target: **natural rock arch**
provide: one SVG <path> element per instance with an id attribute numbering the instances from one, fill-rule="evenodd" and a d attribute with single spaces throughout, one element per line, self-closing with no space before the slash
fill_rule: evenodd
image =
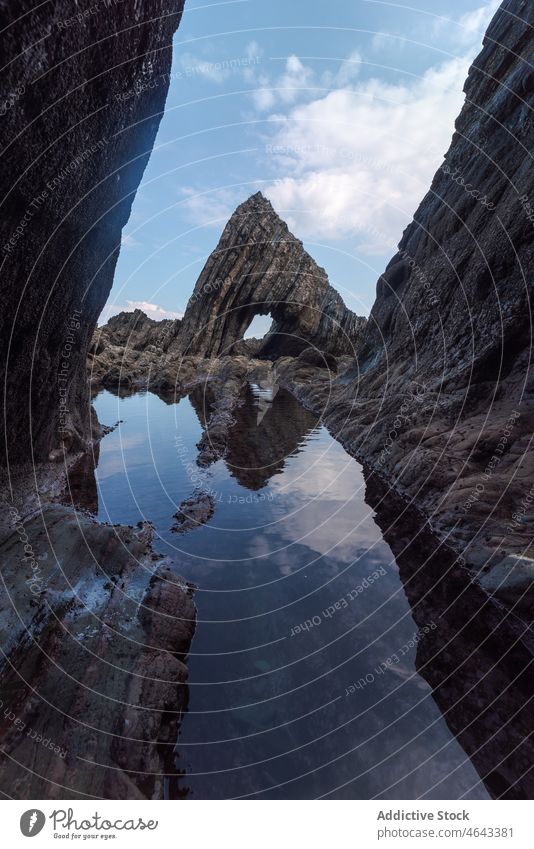
<path id="1" fill-rule="evenodd" d="M 273 316 L 273 325 L 261 345 L 259 355 L 273 359 L 283 355 L 297 355 L 309 345 L 335 355 L 352 354 L 367 322 L 346 307 L 341 297 L 330 285 L 325 270 L 319 267 L 276 213 L 269 201 L 259 192 L 238 207 L 226 226 L 217 247 L 208 260 L 198 280 L 184 316 L 177 342 L 183 353 L 207 356 L 219 356 L 232 353 L 234 346 L 240 343 L 256 314 Z"/>

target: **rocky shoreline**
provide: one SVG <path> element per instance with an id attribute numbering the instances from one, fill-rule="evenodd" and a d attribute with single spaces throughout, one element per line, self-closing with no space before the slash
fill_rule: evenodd
<path id="1" fill-rule="evenodd" d="M 148 799 L 164 797 L 163 774 L 181 776 L 175 749 L 181 718 L 188 704 L 187 656 L 196 625 L 194 586 L 180 578 L 178 562 L 153 552 L 151 524 L 144 522 L 135 527 L 98 523 L 86 510 L 75 508 L 67 477 L 77 463 L 94 460 L 92 455 L 80 455 L 37 468 L 38 488 L 33 470 L 13 468 L 1 477 L 5 492 L 12 492 L 1 513 L 0 540 L 3 584 L 6 603 L 0 616 L 1 656 L 0 730 L 3 754 L 0 763 L 2 787 L 10 787 L 14 798 L 81 798 Z"/>

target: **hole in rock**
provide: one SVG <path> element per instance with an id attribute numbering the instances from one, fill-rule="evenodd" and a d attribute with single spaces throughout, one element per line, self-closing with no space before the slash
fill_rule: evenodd
<path id="1" fill-rule="evenodd" d="M 270 314 L 264 315 L 259 314 L 254 316 L 249 326 L 244 335 L 244 339 L 253 339 L 262 340 L 269 331 L 271 327 L 273 320 Z"/>

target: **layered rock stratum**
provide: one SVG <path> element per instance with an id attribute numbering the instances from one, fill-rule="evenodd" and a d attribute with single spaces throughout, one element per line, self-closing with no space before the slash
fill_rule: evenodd
<path id="1" fill-rule="evenodd" d="M 296 356 L 309 346 L 333 355 L 354 354 L 365 326 L 365 320 L 346 307 L 340 295 L 329 283 L 325 270 L 319 267 L 262 194 L 258 192 L 238 207 L 228 222 L 217 246 L 209 258 L 199 278 L 187 307 L 177 341 L 181 352 L 188 355 L 221 356 L 233 353 L 234 346 L 242 340 L 255 315 L 271 315 L 274 324 L 256 351 L 256 357 L 275 359 L 283 355 Z"/>

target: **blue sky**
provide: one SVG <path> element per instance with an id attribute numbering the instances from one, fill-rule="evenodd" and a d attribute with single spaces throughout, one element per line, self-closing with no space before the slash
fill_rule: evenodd
<path id="1" fill-rule="evenodd" d="M 449 144 L 455 119 L 463 102 L 462 88 L 470 62 L 478 52 L 488 23 L 500 2 L 493 0 L 413 0 L 413 5 L 373 0 L 243 0 L 209 3 L 186 0 L 184 17 L 174 40 L 173 72 L 165 112 L 153 152 L 124 233 L 114 286 L 101 320 L 123 309 L 141 308 L 155 318 L 182 314 L 203 266 L 234 208 L 260 188 L 342 294 L 348 306 L 363 315 L 370 312 L 377 281 L 425 192 Z"/>

